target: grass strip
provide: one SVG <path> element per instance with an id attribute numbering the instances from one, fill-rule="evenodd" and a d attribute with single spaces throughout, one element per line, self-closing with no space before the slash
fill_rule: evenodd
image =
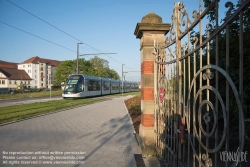
<path id="1" fill-rule="evenodd" d="M 41 92 L 30 92 L 22 93 L 18 93 L 11 95 L 13 94 L 0 94 L 0 99 L 15 99 L 22 98 L 37 97 L 50 97 L 50 91 L 43 91 Z M 62 94 L 62 90 L 59 90 L 55 91 L 51 91 L 51 95 L 52 97 L 55 96 L 61 96 Z"/>

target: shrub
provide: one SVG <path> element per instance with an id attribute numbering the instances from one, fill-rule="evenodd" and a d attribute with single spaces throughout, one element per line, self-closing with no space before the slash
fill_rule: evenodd
<path id="1" fill-rule="evenodd" d="M 140 115 L 141 113 L 141 104 L 138 104 L 134 103 L 132 104 L 131 104 L 129 108 L 131 109 L 129 110 L 133 110 L 136 115 Z"/>

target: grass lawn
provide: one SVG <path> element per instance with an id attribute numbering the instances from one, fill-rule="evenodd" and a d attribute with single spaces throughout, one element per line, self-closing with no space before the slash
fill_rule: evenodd
<path id="1" fill-rule="evenodd" d="M 71 99 L 67 100 L 61 99 L 63 100 L 56 100 L 45 102 L 39 102 L 27 104 L 18 105 L 5 107 L 0 107 L 0 124 L 6 123 L 8 122 L 15 121 L 35 116 L 52 112 L 57 112 L 55 111 L 63 110 L 78 106 L 81 106 L 98 102 L 102 101 L 107 100 L 110 98 L 115 97 L 122 96 L 122 94 L 114 94 L 116 95 L 112 95 L 102 96 L 98 98 L 91 98 L 77 99 L 73 100 Z M 124 93 L 123 96 L 132 95 L 137 95 L 141 93 L 139 92 L 132 92 L 130 93 Z M 38 92 L 41 93 L 41 96 L 36 95 L 38 96 L 36 97 L 43 97 L 45 92 Z"/>
<path id="2" fill-rule="evenodd" d="M 0 94 L 0 100 L 3 99 L 10 99 L 21 98 L 36 97 L 50 97 L 50 91 L 43 91 L 39 92 L 34 92 L 18 93 L 12 95 L 10 94 Z M 51 96 L 61 96 L 62 94 L 62 90 L 59 90 L 55 91 L 51 91 Z"/>

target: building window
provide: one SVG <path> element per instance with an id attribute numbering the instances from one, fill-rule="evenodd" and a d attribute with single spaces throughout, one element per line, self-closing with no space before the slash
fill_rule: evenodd
<path id="1" fill-rule="evenodd" d="M 9 84 L 12 84 L 11 80 L 10 82 L 9 80 Z"/>
<path id="2" fill-rule="evenodd" d="M 25 65 L 22 66 L 25 68 Z"/>
<path id="3" fill-rule="evenodd" d="M 18 84 L 16 83 L 18 82 L 14 81 L 15 84 Z"/>
<path id="4" fill-rule="evenodd" d="M 2 84 L 5 84 L 5 80 L 2 80 Z"/>
<path id="5" fill-rule="evenodd" d="M 0 79 L 0 83 L 1 85 L 1 81 Z"/>
<path id="6" fill-rule="evenodd" d="M 28 84 L 30 84 L 30 81 L 28 81 Z"/>
<path id="7" fill-rule="evenodd" d="M 35 77 L 36 79 L 36 74 Z"/>
<path id="8" fill-rule="evenodd" d="M 41 83 L 41 86 L 43 86 L 43 83 Z"/>

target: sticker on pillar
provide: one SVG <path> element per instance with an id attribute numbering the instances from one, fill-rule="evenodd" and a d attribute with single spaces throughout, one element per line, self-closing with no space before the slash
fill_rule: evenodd
<path id="1" fill-rule="evenodd" d="M 162 104 L 165 94 L 165 89 L 162 87 L 161 87 L 159 93 L 160 91 L 159 98 L 160 96 L 160 101 Z"/>

